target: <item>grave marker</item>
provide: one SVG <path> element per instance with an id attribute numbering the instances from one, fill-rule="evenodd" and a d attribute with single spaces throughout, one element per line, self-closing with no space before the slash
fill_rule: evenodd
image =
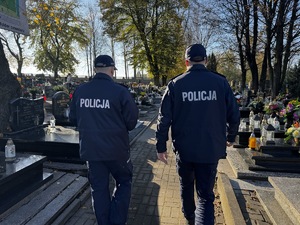
<path id="1" fill-rule="evenodd" d="M 52 113 L 55 118 L 57 124 L 61 123 L 68 122 L 68 112 L 69 108 L 70 98 L 68 94 L 62 91 L 58 91 L 60 92 L 55 93 L 52 98 Z"/>
<path id="2" fill-rule="evenodd" d="M 34 127 L 37 127 L 43 124 L 45 115 L 44 114 L 44 102 L 43 98 L 35 99 L 34 100 L 25 98 L 19 98 L 11 101 L 9 106 L 10 110 L 10 125 L 13 131 L 18 131 Z"/>
<path id="3" fill-rule="evenodd" d="M 47 98 L 52 98 L 55 93 L 55 92 L 52 86 L 45 86 L 44 88 L 44 92 Z"/>

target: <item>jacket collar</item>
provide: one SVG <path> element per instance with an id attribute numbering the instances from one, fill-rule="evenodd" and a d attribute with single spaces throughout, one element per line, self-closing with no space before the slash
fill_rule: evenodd
<path id="1" fill-rule="evenodd" d="M 96 73 L 96 75 L 92 78 L 95 79 L 103 79 L 113 81 L 113 80 L 108 74 L 102 73 Z"/>
<path id="2" fill-rule="evenodd" d="M 203 64 L 195 64 L 191 66 L 187 71 L 204 70 L 208 70 L 207 69 Z"/>

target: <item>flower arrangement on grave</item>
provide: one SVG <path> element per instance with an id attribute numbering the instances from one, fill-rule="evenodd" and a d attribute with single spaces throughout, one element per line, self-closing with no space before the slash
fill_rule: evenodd
<path id="1" fill-rule="evenodd" d="M 251 101 L 248 106 L 250 109 L 251 110 L 252 110 L 257 113 L 262 112 L 263 112 L 264 108 L 264 104 L 262 100 L 263 99 L 259 99 L 257 100 Z"/>
<path id="2" fill-rule="evenodd" d="M 62 85 L 55 85 L 57 86 L 53 86 L 53 90 L 56 92 L 63 91 L 67 93 L 68 93 L 68 89 Z"/>
<path id="3" fill-rule="evenodd" d="M 140 96 L 143 97 L 147 96 L 146 95 L 146 92 L 142 92 L 144 91 L 140 92 Z"/>
<path id="4" fill-rule="evenodd" d="M 290 127 L 295 121 L 299 121 L 300 115 L 300 103 L 298 99 L 294 99 L 296 100 L 290 100 L 292 101 L 288 102 L 287 106 L 280 111 L 280 116 L 284 118 L 285 122 L 287 123 L 287 127 Z"/>
<path id="5" fill-rule="evenodd" d="M 285 137 L 286 136 L 284 139 L 285 142 L 290 142 L 288 141 L 293 140 L 296 145 L 299 145 L 300 143 L 299 144 L 300 134 L 300 129 L 299 122 L 295 122 L 290 128 L 289 127 L 285 133 Z"/>
<path id="6" fill-rule="evenodd" d="M 265 105 L 264 110 L 267 114 L 271 114 L 270 115 L 275 113 L 278 114 L 284 109 L 284 104 L 280 101 L 273 101 L 269 103 L 270 104 Z"/>
<path id="7" fill-rule="evenodd" d="M 34 87 L 29 89 L 29 93 L 31 94 L 32 99 L 35 99 L 37 94 L 39 93 L 39 88 Z"/>
<path id="8" fill-rule="evenodd" d="M 29 92 L 32 94 L 37 94 L 39 91 L 39 89 L 35 87 L 31 88 L 30 87 Z"/>

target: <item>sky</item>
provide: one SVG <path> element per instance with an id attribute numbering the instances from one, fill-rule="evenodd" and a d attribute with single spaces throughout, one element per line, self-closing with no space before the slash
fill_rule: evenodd
<path id="1" fill-rule="evenodd" d="M 118 46 L 117 46 L 115 50 L 116 51 L 115 60 L 116 67 L 117 69 L 116 74 L 117 78 L 121 78 L 125 77 L 124 61 L 121 50 L 120 50 Z M 79 75 L 77 76 L 82 77 L 88 76 L 88 71 L 86 63 L 86 60 L 84 55 L 78 55 L 77 53 L 77 58 L 80 63 L 75 67 L 76 69 L 75 75 Z M 22 69 L 22 73 L 29 74 L 35 74 L 42 73 L 51 74 L 51 72 L 41 71 L 36 68 L 33 64 L 29 65 L 24 65 Z M 17 73 L 17 67 L 16 63 L 10 63 L 10 68 L 13 73 Z M 133 77 L 133 72 L 132 68 L 129 68 L 129 77 Z M 103 52 L 103 54 L 106 54 L 111 56 L 111 52 L 106 52 L 108 53 Z"/>
<path id="2" fill-rule="evenodd" d="M 125 77 L 124 61 L 122 53 L 122 47 L 117 44 L 116 43 L 115 50 L 115 61 L 117 69 L 116 74 L 117 78 L 121 78 Z M 80 63 L 76 66 L 76 70 L 75 75 L 82 77 L 88 76 L 88 71 L 86 63 L 85 54 L 82 52 L 76 54 L 76 57 Z M 34 63 L 30 63 L 30 65 L 24 65 L 22 69 L 22 73 L 29 74 L 33 74 L 42 73 L 51 74 L 51 71 L 50 73 L 46 71 L 40 71 L 32 64 Z M 97 0 L 78 0 L 83 4 L 97 4 Z M 17 67 L 16 63 L 12 63 L 10 62 L 10 68 L 13 73 L 17 73 Z M 133 71 L 131 67 L 129 67 L 129 77 L 133 77 Z M 102 54 L 106 54 L 111 56 L 111 51 L 104 52 L 105 50 L 103 52 Z M 7 57 L 9 61 L 12 59 L 8 57 Z M 108 48 L 110 47 L 106 48 L 106 49 L 110 49 Z M 32 54 L 32 51 L 31 53 L 28 54 Z"/>

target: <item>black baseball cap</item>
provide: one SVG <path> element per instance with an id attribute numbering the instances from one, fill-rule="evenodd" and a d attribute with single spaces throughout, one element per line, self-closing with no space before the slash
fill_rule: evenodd
<path id="1" fill-rule="evenodd" d="M 114 67 L 115 70 L 117 70 L 116 66 L 115 68 L 115 63 L 113 59 L 110 56 L 106 55 L 99 55 L 94 61 L 94 67 Z"/>
<path id="2" fill-rule="evenodd" d="M 188 46 L 186 50 L 185 57 L 187 60 L 195 62 L 200 62 L 204 60 L 207 56 L 206 54 L 206 50 L 203 45 L 199 44 L 193 44 L 189 46 Z"/>

